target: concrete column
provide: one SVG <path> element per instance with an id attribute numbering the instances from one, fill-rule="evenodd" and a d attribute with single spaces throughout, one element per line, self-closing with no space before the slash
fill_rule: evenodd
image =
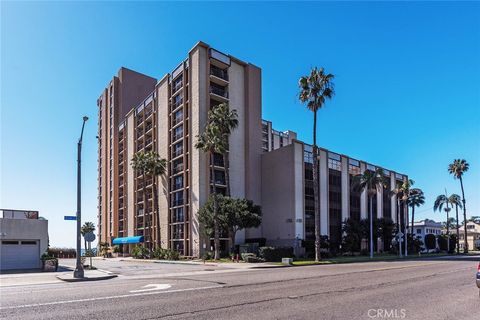
<path id="1" fill-rule="evenodd" d="M 189 117 L 190 151 L 190 174 L 191 182 L 190 187 L 191 243 L 190 241 L 191 250 L 190 255 L 199 257 L 203 252 L 203 240 L 202 233 L 198 219 L 198 211 L 202 205 L 206 202 L 209 190 L 209 177 L 208 158 L 204 152 L 199 150 L 194 147 L 196 136 L 201 134 L 206 122 L 208 106 L 207 105 L 207 70 L 208 64 L 207 49 L 203 47 L 197 47 L 194 51 L 190 53 L 190 81 L 189 85 L 190 99 Z"/>
<path id="2" fill-rule="evenodd" d="M 360 218 L 362 219 L 366 219 L 368 215 L 368 211 L 367 204 L 368 206 L 367 191 L 365 190 L 363 190 L 360 197 Z M 362 175 L 366 169 L 366 165 L 364 162 L 360 162 L 360 171 Z"/>
<path id="3" fill-rule="evenodd" d="M 297 142 L 294 142 L 294 164 L 295 202 L 295 238 L 304 239 L 304 176 L 304 171 L 303 145 Z"/>
<path id="4" fill-rule="evenodd" d="M 130 164 L 126 168 L 126 181 L 127 195 L 126 199 L 127 207 L 127 236 L 136 236 L 135 231 L 135 203 L 134 180 L 134 171 Z M 127 135 L 125 140 L 126 144 L 126 157 L 130 163 L 130 159 L 132 159 L 135 152 L 134 147 L 134 112 L 127 118 L 127 122 L 125 130 Z"/>
<path id="5" fill-rule="evenodd" d="M 165 76 L 157 86 L 156 110 L 157 114 L 156 125 L 157 133 L 157 151 L 160 157 L 166 159 L 170 160 L 168 149 L 169 141 L 168 136 L 169 126 L 168 122 L 169 110 L 168 101 L 169 97 L 168 90 L 168 78 Z M 168 171 L 167 174 L 156 177 L 157 188 L 158 206 L 159 211 L 158 215 L 159 219 L 161 244 L 160 242 L 161 248 L 168 248 L 169 240 L 168 238 L 169 218 L 168 187 Z"/>
<path id="6" fill-rule="evenodd" d="M 396 223 L 397 205 L 397 199 L 396 195 L 393 195 L 391 198 L 391 210 L 392 220 L 395 224 Z M 395 174 L 396 173 L 392 172 L 390 174 L 390 191 L 392 191 L 395 189 L 396 183 Z"/>
<path id="7" fill-rule="evenodd" d="M 327 151 L 319 149 L 319 198 L 320 220 L 320 231 L 321 235 L 325 235 L 329 236 L 329 230 L 328 193 L 328 159 Z"/>
<path id="8" fill-rule="evenodd" d="M 378 188 L 377 187 L 377 192 L 376 196 L 377 202 L 377 218 L 379 219 L 383 217 L 383 192 L 385 192 L 384 188 L 382 187 Z"/>
<path id="9" fill-rule="evenodd" d="M 348 158 L 343 156 L 341 158 L 341 190 L 342 212 L 342 222 L 349 218 L 350 214 L 350 182 L 348 168 Z"/>

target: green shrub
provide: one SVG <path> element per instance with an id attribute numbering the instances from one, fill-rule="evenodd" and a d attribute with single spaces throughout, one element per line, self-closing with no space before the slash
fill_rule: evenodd
<path id="1" fill-rule="evenodd" d="M 211 260 L 213 257 L 213 253 L 209 251 L 207 251 L 203 254 L 202 259 L 205 260 Z"/>
<path id="2" fill-rule="evenodd" d="M 132 257 L 133 257 L 137 259 L 144 259 L 148 257 L 148 249 L 145 247 L 141 245 L 136 245 L 138 246 L 133 247 L 131 253 Z"/>
<path id="3" fill-rule="evenodd" d="M 259 257 L 266 261 L 271 262 L 279 262 L 284 258 L 289 258 L 294 257 L 293 247 L 262 247 L 260 248 L 259 249 Z"/>
<path id="4" fill-rule="evenodd" d="M 179 260 L 180 256 L 179 252 L 174 250 L 167 250 L 167 252 L 165 258 L 167 260 Z"/>
<path id="5" fill-rule="evenodd" d="M 152 257 L 159 260 L 179 260 L 180 256 L 178 252 L 177 251 L 161 248 L 156 248 L 153 252 Z"/>
<path id="6" fill-rule="evenodd" d="M 255 254 L 251 253 L 242 253 L 241 256 L 243 261 L 247 262 L 248 263 L 253 263 L 264 262 L 265 260 L 261 258 L 256 256 Z"/>
<path id="7" fill-rule="evenodd" d="M 114 245 L 113 248 L 113 253 L 120 253 L 120 246 L 118 245 Z"/>
<path id="8" fill-rule="evenodd" d="M 425 246 L 427 250 L 431 250 L 436 248 L 436 238 L 434 234 L 427 234 L 425 237 Z"/>

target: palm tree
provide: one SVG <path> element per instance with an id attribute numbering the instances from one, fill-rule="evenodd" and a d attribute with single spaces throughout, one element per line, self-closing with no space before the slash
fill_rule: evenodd
<path id="1" fill-rule="evenodd" d="M 238 127 L 238 115 L 236 109 L 230 110 L 228 103 L 222 103 L 212 108 L 209 114 L 210 120 L 215 121 L 220 129 L 224 139 L 226 140 L 225 143 L 228 146 L 229 141 L 229 137 L 232 131 Z M 229 196 L 231 192 L 230 187 L 229 162 L 228 147 L 224 151 L 223 156 L 225 172 L 225 183 L 227 187 L 226 191 L 226 195 Z"/>
<path id="2" fill-rule="evenodd" d="M 87 242 L 85 238 L 85 235 L 88 233 L 93 232 L 97 229 L 96 228 L 93 222 L 85 222 L 81 228 L 80 231 L 81 234 L 84 238 L 85 251 L 87 248 Z"/>
<path id="3" fill-rule="evenodd" d="M 456 194 L 451 194 L 448 199 L 450 204 L 453 206 L 451 207 L 455 206 L 456 212 L 456 224 L 455 222 L 456 230 L 456 236 L 457 255 L 459 252 L 459 223 L 458 208 L 462 208 L 462 205 L 460 196 Z"/>
<path id="4" fill-rule="evenodd" d="M 434 203 L 434 211 L 442 211 L 442 209 L 445 205 L 445 211 L 447 215 L 447 219 L 446 230 L 448 240 L 447 241 L 447 250 L 449 253 L 450 249 L 450 242 L 449 225 L 450 227 L 449 214 L 450 210 L 449 204 L 450 204 L 448 196 L 445 194 L 444 194 L 437 196 L 437 197 Z"/>
<path id="5" fill-rule="evenodd" d="M 401 200 L 403 196 L 402 185 L 403 184 L 398 181 L 397 180 L 395 188 L 393 188 L 390 192 L 390 197 L 396 197 L 396 230 L 397 234 L 401 231 L 401 227 L 400 218 L 401 217 L 400 212 L 400 206 Z M 399 256 L 402 257 L 402 249 L 400 239 L 397 239 L 398 241 Z"/>
<path id="6" fill-rule="evenodd" d="M 378 167 L 375 171 L 367 170 L 362 174 L 356 175 L 354 178 L 354 183 L 353 185 L 363 191 L 367 191 L 369 199 L 369 207 L 370 241 L 370 258 L 373 258 L 373 251 L 374 247 L 373 242 L 373 198 L 376 194 L 378 189 L 386 187 L 387 180 L 382 169 Z"/>
<path id="7" fill-rule="evenodd" d="M 313 122 L 313 177 L 314 199 L 315 225 L 315 261 L 319 261 L 320 257 L 320 217 L 318 201 L 318 172 L 317 149 L 316 133 L 317 123 L 317 111 L 321 109 L 325 104 L 327 99 L 331 99 L 334 95 L 334 82 L 333 84 L 334 75 L 329 73 L 327 74 L 323 68 L 318 69 L 316 67 L 311 69 L 310 75 L 300 77 L 299 84 L 300 91 L 299 96 L 299 100 L 306 105 L 309 110 L 313 112 L 314 117 Z"/>
<path id="8" fill-rule="evenodd" d="M 464 218 L 464 241 L 465 239 L 464 253 L 468 253 L 467 231 L 466 222 L 467 221 L 466 214 L 466 206 L 465 202 L 466 202 L 465 198 L 463 182 L 463 174 L 468 171 L 469 167 L 469 165 L 466 161 L 465 159 L 456 159 L 449 165 L 448 169 L 449 173 L 453 175 L 455 179 L 459 179 L 460 181 L 462 196 Z"/>
<path id="9" fill-rule="evenodd" d="M 214 259 L 216 260 L 220 258 L 219 224 L 218 217 L 218 208 L 217 193 L 215 172 L 214 163 L 214 154 L 217 153 L 224 154 L 228 148 L 228 142 L 224 137 L 223 128 L 220 127 L 218 121 L 211 111 L 209 111 L 208 121 L 202 134 L 197 137 L 198 141 L 196 142 L 195 147 L 209 154 L 210 162 L 210 175 L 212 183 L 213 207 L 214 241 Z"/>
<path id="10" fill-rule="evenodd" d="M 156 236 L 155 247 L 161 247 L 161 231 L 160 216 L 158 195 L 157 186 L 157 176 L 163 176 L 166 172 L 167 164 L 167 160 L 162 158 L 154 151 L 146 152 L 146 172 L 147 176 L 151 176 L 152 178 L 153 205 L 154 210 L 153 214 L 154 224 L 156 227 Z"/>
<path id="11" fill-rule="evenodd" d="M 404 235 L 405 233 L 404 250 L 405 256 L 408 256 L 408 226 L 409 222 L 408 217 L 408 199 L 411 193 L 411 188 L 414 184 L 415 182 L 411 179 L 408 179 L 404 180 L 400 187 L 401 195 L 402 193 L 402 197 L 401 199 L 404 205 L 405 210 L 406 209 L 405 213 L 404 222 Z"/>
<path id="12" fill-rule="evenodd" d="M 144 152 L 142 151 L 135 154 L 131 161 L 131 164 L 134 170 L 141 172 L 142 176 L 143 215 L 143 225 L 145 229 L 145 220 L 147 204 L 146 202 L 147 184 L 147 177 L 151 177 L 152 181 L 153 205 L 154 209 L 153 214 L 153 223 L 156 227 L 156 237 L 155 246 L 159 245 L 161 248 L 161 241 L 160 222 L 158 206 L 158 196 L 156 184 L 156 176 L 165 174 L 166 170 L 166 160 L 161 158 L 155 151 Z"/>
<path id="13" fill-rule="evenodd" d="M 415 207 L 419 207 L 425 203 L 425 199 L 424 194 L 422 190 L 418 188 L 414 188 L 410 190 L 410 195 L 407 200 L 408 204 L 412 209 L 411 226 L 411 233 L 413 236 L 414 230 L 414 225 Z"/>

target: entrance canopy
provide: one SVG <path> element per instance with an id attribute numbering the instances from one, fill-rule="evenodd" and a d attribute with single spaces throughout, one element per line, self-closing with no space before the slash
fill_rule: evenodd
<path id="1" fill-rule="evenodd" d="M 144 242 L 144 237 L 142 236 L 133 236 L 131 237 L 125 237 L 115 238 L 112 242 L 112 244 L 116 245 L 117 244 L 131 244 Z"/>

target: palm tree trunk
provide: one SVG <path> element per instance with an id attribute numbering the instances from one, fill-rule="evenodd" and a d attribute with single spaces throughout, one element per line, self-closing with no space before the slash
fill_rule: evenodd
<path id="1" fill-rule="evenodd" d="M 143 208 L 143 234 L 145 237 L 146 233 L 147 229 L 146 228 L 146 211 L 147 207 L 146 190 L 146 174 L 144 169 L 142 172 L 142 179 L 143 183 L 142 190 Z M 149 240 L 150 237 L 146 238 Z"/>
<path id="2" fill-rule="evenodd" d="M 373 253 L 374 249 L 373 242 L 373 196 L 370 196 L 369 198 L 370 202 L 369 207 L 369 220 L 370 229 L 369 227 L 370 239 L 370 258 L 373 258 Z"/>
<path id="3" fill-rule="evenodd" d="M 229 156 L 227 152 L 226 151 L 223 155 L 224 164 L 225 174 L 226 193 L 226 196 L 230 197 L 231 193 L 230 185 L 229 166 Z"/>
<path id="4" fill-rule="evenodd" d="M 397 233 L 400 233 L 401 231 L 401 220 L 400 222 L 401 217 L 400 210 L 400 200 L 397 194 L 397 229 L 398 229 Z M 399 252 L 399 256 L 402 257 L 402 248 L 400 238 L 398 238 L 398 244 Z"/>
<path id="5" fill-rule="evenodd" d="M 318 167 L 317 150 L 316 135 L 317 115 L 317 111 L 314 111 L 313 137 L 313 164 L 312 168 L 313 174 L 313 189 L 314 199 L 315 235 L 315 261 L 319 261 L 321 259 L 320 250 L 320 216 L 318 196 Z"/>
<path id="6" fill-rule="evenodd" d="M 156 236 L 155 247 L 157 247 L 161 248 L 161 233 L 160 216 L 158 200 L 158 196 L 156 182 L 156 176 L 152 174 L 153 184 L 153 191 L 154 211 L 153 215 L 155 220 L 154 224 L 156 228 Z"/>
<path id="7" fill-rule="evenodd" d="M 414 228 L 414 220 L 415 210 L 415 206 L 416 205 L 412 206 L 412 211 L 411 226 L 411 232 L 413 238 Z"/>
<path id="8" fill-rule="evenodd" d="M 213 163 L 214 157 L 214 152 L 212 151 L 210 152 L 211 162 L 211 173 L 212 177 L 213 193 L 212 191 L 213 196 L 213 200 L 214 206 L 213 210 L 214 228 L 214 259 L 217 260 L 220 258 L 220 245 L 219 236 L 218 215 L 218 206 L 216 194 L 216 183 L 215 178 L 214 161 Z"/>
<path id="9" fill-rule="evenodd" d="M 408 207 L 406 199 L 404 202 L 404 213 L 405 217 L 404 218 L 404 222 L 405 240 L 405 256 L 408 256 Z"/>
<path id="10" fill-rule="evenodd" d="M 231 248 L 231 254 L 234 254 L 235 248 L 235 243 L 236 231 L 234 230 L 232 230 L 228 233 L 230 234 Z"/>
<path id="11" fill-rule="evenodd" d="M 448 202 L 447 204 L 447 211 L 446 209 L 447 215 L 447 220 L 446 224 L 447 234 L 447 253 L 451 252 L 450 251 L 450 239 L 449 228 L 450 224 L 449 219 L 449 211 Z"/>
<path id="12" fill-rule="evenodd" d="M 460 176 L 460 180 L 462 195 L 463 208 L 464 222 L 464 253 L 468 253 L 469 249 L 468 247 L 467 234 L 467 227 L 466 208 L 466 202 L 464 193 L 464 189 L 462 176 Z"/>
<path id="13" fill-rule="evenodd" d="M 458 204 L 455 205 L 456 211 L 456 236 L 457 234 L 456 240 L 457 254 L 459 254 L 459 223 L 458 208 Z"/>

